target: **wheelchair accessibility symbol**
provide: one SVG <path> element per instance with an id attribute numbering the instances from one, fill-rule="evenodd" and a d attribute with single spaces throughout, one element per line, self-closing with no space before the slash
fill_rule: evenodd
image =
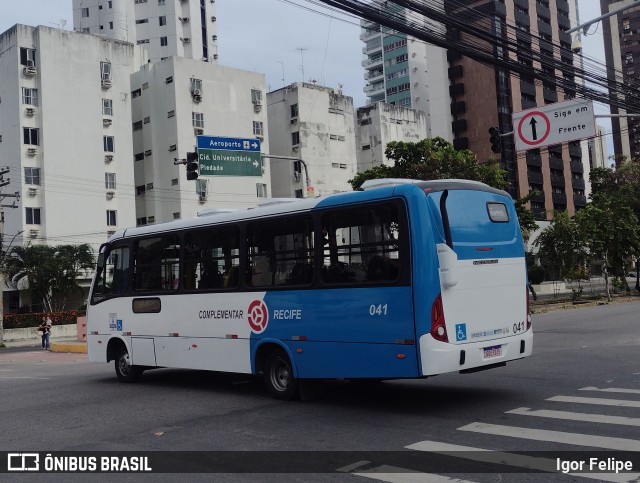
<path id="1" fill-rule="evenodd" d="M 455 328 L 456 336 L 456 341 L 463 341 L 467 339 L 466 328 L 466 323 L 462 323 L 464 324 L 456 324 Z"/>

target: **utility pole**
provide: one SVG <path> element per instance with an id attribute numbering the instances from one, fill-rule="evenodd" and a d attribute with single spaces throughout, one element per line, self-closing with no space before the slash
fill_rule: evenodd
<path id="1" fill-rule="evenodd" d="M 10 170 L 10 167 L 0 168 L 0 262 L 0 263 L 4 262 L 4 258 L 14 240 L 20 232 L 16 233 L 5 251 L 4 242 L 4 208 L 17 208 L 17 203 L 20 198 L 20 193 L 16 192 L 12 194 L 5 194 L 1 193 L 2 188 L 10 183 L 10 178 L 4 179 L 4 175 L 8 174 Z M 3 346 L 4 339 L 3 336 L 4 326 L 3 322 L 4 314 L 3 298 L 4 294 L 4 276 L 0 270 L 0 347 Z M 14 198 L 13 202 L 10 206 L 1 202 L 6 198 Z"/>

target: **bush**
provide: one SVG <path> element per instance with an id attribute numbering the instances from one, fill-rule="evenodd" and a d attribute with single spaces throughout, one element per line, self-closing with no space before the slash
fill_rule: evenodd
<path id="1" fill-rule="evenodd" d="M 46 314 L 44 313 L 29 313 L 27 314 L 5 314 L 3 318 L 3 328 L 7 329 L 36 327 L 40 325 Z M 55 312 L 50 314 L 53 325 L 60 325 L 73 324 L 77 322 L 77 317 L 86 314 L 82 311 L 74 311 Z"/>
<path id="2" fill-rule="evenodd" d="M 543 282 L 545 278 L 545 271 L 544 267 L 536 265 L 529 268 L 528 272 L 528 276 L 529 280 L 532 284 L 539 284 Z"/>

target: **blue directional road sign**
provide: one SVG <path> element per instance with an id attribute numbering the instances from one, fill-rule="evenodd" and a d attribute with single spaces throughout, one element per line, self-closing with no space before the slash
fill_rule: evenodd
<path id="1" fill-rule="evenodd" d="M 200 176 L 262 176 L 261 149 L 260 140 L 256 139 L 201 136 L 197 136 L 197 149 L 200 168 Z"/>

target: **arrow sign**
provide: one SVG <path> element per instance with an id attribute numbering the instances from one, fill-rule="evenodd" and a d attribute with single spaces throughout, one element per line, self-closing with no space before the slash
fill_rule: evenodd
<path id="1" fill-rule="evenodd" d="M 535 117 L 532 117 L 530 122 L 532 134 L 532 138 L 534 141 L 537 140 L 537 136 L 536 127 L 537 122 L 535 119 Z"/>
<path id="2" fill-rule="evenodd" d="M 524 149 L 533 149 L 539 147 L 550 134 L 551 125 L 548 117 L 542 112 L 533 110 L 521 118 L 517 126 L 517 139 L 526 146 Z M 543 132 L 541 136 L 539 136 L 537 128 L 537 123 L 541 124 Z M 531 129 L 526 129 L 527 124 Z"/>
<path id="3" fill-rule="evenodd" d="M 261 147 L 260 141 L 255 139 L 201 136 L 197 136 L 197 149 L 200 168 L 200 176 L 262 176 Z"/>

